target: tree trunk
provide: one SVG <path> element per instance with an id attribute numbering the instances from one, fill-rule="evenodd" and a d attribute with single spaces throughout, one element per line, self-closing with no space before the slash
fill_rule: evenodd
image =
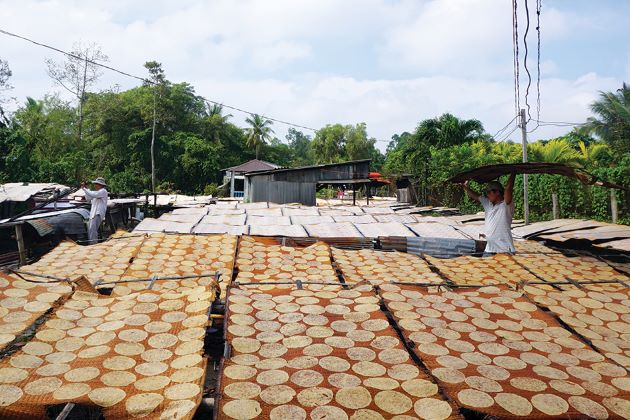
<path id="1" fill-rule="evenodd" d="M 155 193 L 156 185 L 155 171 L 154 148 L 155 142 L 156 120 L 157 93 L 155 91 L 154 93 L 153 116 L 152 136 L 151 141 L 151 147 L 150 151 L 151 157 L 151 174 L 152 188 L 152 192 Z"/>
<path id="2" fill-rule="evenodd" d="M 260 144 L 256 144 L 256 156 L 255 154 L 257 161 L 259 157 L 259 154 Z"/>

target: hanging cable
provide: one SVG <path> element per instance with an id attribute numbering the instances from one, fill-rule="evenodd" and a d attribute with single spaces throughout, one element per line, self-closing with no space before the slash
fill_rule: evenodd
<path id="1" fill-rule="evenodd" d="M 519 115 L 520 109 L 520 74 L 519 51 L 518 28 L 518 5 L 517 0 L 513 0 L 512 6 L 513 8 L 513 35 L 512 39 L 513 45 L 513 61 L 514 83 L 515 115 Z"/>
<path id="2" fill-rule="evenodd" d="M 505 131 L 518 117 L 518 115 L 511 120 L 502 128 L 493 135 L 493 139 L 495 139 Z"/>
<path id="3" fill-rule="evenodd" d="M 149 79 L 126 72 L 94 60 L 88 59 L 52 46 L 28 38 L 2 29 L 0 29 L 0 33 L 5 35 L 23 40 L 38 46 L 52 50 L 65 55 L 65 56 L 80 60 L 100 67 L 137 80 L 149 85 L 157 85 L 157 83 Z M 258 114 L 254 112 L 246 110 L 242 108 L 226 104 L 225 103 L 209 99 L 199 95 L 193 95 L 194 97 L 202 100 L 208 104 L 217 105 L 232 110 L 250 115 Z M 278 123 L 315 132 L 317 131 L 317 129 L 297 124 L 260 114 L 259 115 L 263 118 Z"/>
<path id="4" fill-rule="evenodd" d="M 529 103 L 529 91 L 532 83 L 532 79 L 531 74 L 529 70 L 527 62 L 528 58 L 528 50 L 527 37 L 529 32 L 530 24 L 530 18 L 529 13 L 528 0 L 525 0 L 524 3 L 526 14 L 526 27 L 523 38 L 524 50 L 524 68 L 526 72 L 528 78 L 528 82 L 526 87 L 525 98 L 525 103 L 527 110 L 528 121 L 532 119 L 531 114 L 531 107 Z"/>
<path id="5" fill-rule="evenodd" d="M 536 0 L 536 4 L 537 24 L 536 28 L 537 32 L 537 95 L 537 120 L 541 119 L 540 118 L 541 108 L 541 95 L 540 91 L 541 75 L 541 27 L 540 20 L 541 16 L 542 0 Z"/>
<path id="6" fill-rule="evenodd" d="M 507 140 L 511 134 L 515 132 L 515 131 L 519 129 L 519 127 L 517 124 L 511 131 L 504 135 L 503 135 L 501 140 L 498 140 L 501 142 Z"/>

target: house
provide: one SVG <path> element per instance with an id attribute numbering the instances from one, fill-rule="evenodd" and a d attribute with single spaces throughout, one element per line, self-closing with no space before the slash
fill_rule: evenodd
<path id="1" fill-rule="evenodd" d="M 225 171 L 224 184 L 230 183 L 230 197 L 241 198 L 244 196 L 244 179 L 245 181 L 244 173 L 271 170 L 279 168 L 281 166 L 262 160 L 254 159 L 237 166 L 223 169 Z"/>
<path id="2" fill-rule="evenodd" d="M 245 174 L 244 198 L 248 202 L 271 202 L 279 204 L 290 203 L 299 203 L 309 206 L 316 206 L 316 193 L 318 186 L 328 185 L 335 186 L 343 186 L 351 188 L 354 194 L 357 187 L 365 187 L 372 182 L 369 176 L 370 159 L 359 160 L 294 168 L 281 168 L 266 170 L 251 171 Z M 353 193 L 353 205 L 356 197 Z"/>

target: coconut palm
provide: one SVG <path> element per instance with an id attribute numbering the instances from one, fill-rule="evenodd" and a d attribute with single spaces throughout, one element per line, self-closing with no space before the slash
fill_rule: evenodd
<path id="1" fill-rule="evenodd" d="M 599 136 L 603 140 L 607 142 L 617 152 L 622 153 L 630 151 L 630 86 L 623 82 L 622 87 L 615 92 L 600 92 L 599 99 L 591 104 L 591 109 L 598 117 L 589 117 L 584 129 Z"/>
<path id="2" fill-rule="evenodd" d="M 227 123 L 229 118 L 230 118 L 234 115 L 230 114 L 223 114 L 223 106 L 218 104 L 213 104 L 209 109 L 208 113 L 210 117 L 212 117 L 216 116 L 220 117 L 222 122 Z"/>
<path id="3" fill-rule="evenodd" d="M 257 160 L 259 157 L 260 146 L 264 144 L 272 138 L 271 136 L 274 132 L 270 126 L 274 123 L 258 114 L 254 114 L 245 120 L 250 126 L 246 131 L 246 138 L 247 146 L 255 149 L 256 155 Z"/>

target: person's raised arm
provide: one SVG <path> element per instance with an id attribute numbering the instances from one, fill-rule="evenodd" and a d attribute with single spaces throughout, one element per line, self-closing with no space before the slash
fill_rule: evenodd
<path id="1" fill-rule="evenodd" d="M 479 202 L 480 195 L 473 190 L 469 187 L 469 182 L 468 180 L 464 182 L 463 185 L 464 190 L 466 193 L 471 199 Z"/>
<path id="2" fill-rule="evenodd" d="M 514 173 L 511 173 L 507 183 L 505 187 L 504 194 L 504 201 L 506 205 L 510 205 L 512 203 L 513 197 L 513 192 L 516 173 L 512 172 Z"/>

